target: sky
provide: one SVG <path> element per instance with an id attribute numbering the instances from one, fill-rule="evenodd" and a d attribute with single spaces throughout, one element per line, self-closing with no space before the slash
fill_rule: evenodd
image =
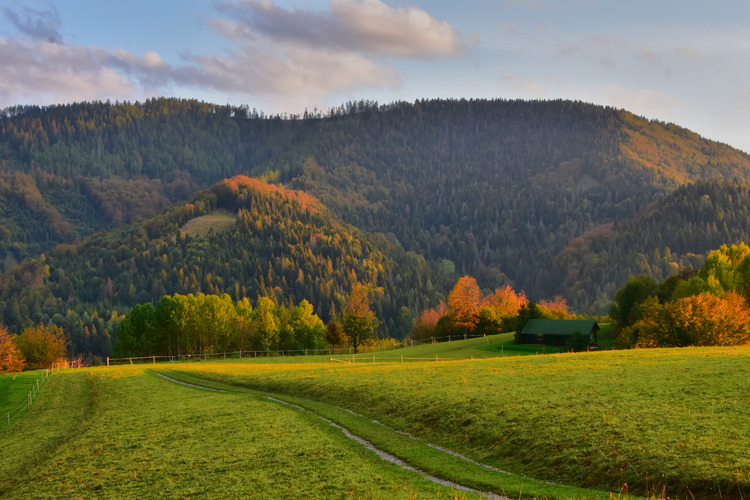
<path id="1" fill-rule="evenodd" d="M 646 118 L 675 123 L 707 137 L 750 152 L 750 2 L 743 0 L 408 0 L 40 0 L 36 1 L 0 0 L 0 109 L 17 104 L 45 105 L 96 100 L 139 101 L 158 96 L 192 98 L 219 104 L 246 105 L 269 114 L 324 110 L 360 98 L 385 103 L 430 98 L 572 99 L 625 109 Z"/>

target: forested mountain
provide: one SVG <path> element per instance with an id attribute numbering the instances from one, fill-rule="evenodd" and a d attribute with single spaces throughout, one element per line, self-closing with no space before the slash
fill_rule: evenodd
<path id="1" fill-rule="evenodd" d="M 455 276 L 434 271 L 421 256 L 407 252 L 380 236 L 366 234 L 337 220 L 322 203 L 308 195 L 240 176 L 220 183 L 157 216 L 114 231 L 97 233 L 80 245 L 62 245 L 38 259 L 32 259 L 6 273 L 2 285 L 2 324 L 16 331 L 33 324 L 52 321 L 70 334 L 74 352 L 108 354 L 113 330 L 122 314 L 138 303 L 156 302 L 167 294 L 227 294 L 235 301 L 268 297 L 280 304 L 295 304 L 307 299 L 321 318 L 328 322 L 355 283 L 362 283 L 375 290 L 374 312 L 383 320 L 381 335 L 405 336 L 411 324 L 397 324 L 401 307 L 407 307 L 415 316 L 418 311 L 436 305 Z"/>
<path id="2" fill-rule="evenodd" d="M 597 228 L 625 220 L 685 183 L 701 179 L 748 179 L 750 156 L 674 125 L 648 121 L 624 111 L 571 101 L 440 100 L 379 106 L 368 102 L 351 103 L 322 115 L 316 112 L 294 117 L 265 117 L 250 109 L 168 99 L 155 99 L 140 103 L 87 103 L 44 108 L 22 107 L 8 109 L 0 122 L 0 188 L 2 192 L 0 249 L 8 266 L 60 244 L 73 242 L 103 228 L 111 228 L 157 213 L 160 209 L 234 174 L 248 174 L 311 193 L 344 221 L 366 231 L 387 234 L 389 240 L 461 274 L 471 274 L 488 290 L 510 281 L 536 299 L 563 293 L 575 309 L 587 311 L 594 303 L 600 311 L 619 284 L 620 271 L 606 268 L 584 291 L 571 294 L 559 284 L 568 274 L 561 266 L 575 266 L 558 257 L 577 238 Z"/>
<path id="3" fill-rule="evenodd" d="M 649 205 L 632 217 L 600 226 L 575 239 L 556 257 L 556 269 L 560 291 L 564 291 L 580 304 L 590 302 L 595 299 L 593 292 L 604 289 L 610 297 L 630 276 L 644 274 L 653 276 L 655 280 L 661 281 L 681 270 L 701 267 L 709 251 L 721 246 L 750 241 L 750 185 L 736 180 L 707 180 L 688 184 L 659 200 Z M 598 304 L 600 310 L 608 302 Z"/>

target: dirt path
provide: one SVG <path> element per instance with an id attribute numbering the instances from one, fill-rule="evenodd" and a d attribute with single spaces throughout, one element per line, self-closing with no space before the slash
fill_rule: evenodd
<path id="1" fill-rule="evenodd" d="M 509 500 L 508 497 L 488 492 L 484 492 L 433 476 L 413 467 L 397 457 L 376 447 L 368 441 L 354 434 L 348 429 L 316 413 L 301 406 L 281 400 L 271 396 L 265 396 L 268 400 L 288 406 L 313 415 L 341 431 L 348 438 L 354 440 L 373 452 L 385 461 L 398 465 L 404 469 L 418 474 L 430 481 L 451 488 L 476 494 L 494 500 Z M 165 375 L 159 372 L 153 371 L 157 375 L 172 382 L 191 387 L 218 392 L 230 392 L 224 390 L 207 387 L 178 380 Z M 428 445 L 435 449 L 462 459 L 474 464 L 495 470 L 502 473 L 506 472 L 474 461 L 464 456 L 446 449 L 434 446 Z M 383 425 L 376 421 L 372 422 L 417 441 L 415 437 Z M 357 416 L 361 416 L 344 408 L 338 408 Z"/>

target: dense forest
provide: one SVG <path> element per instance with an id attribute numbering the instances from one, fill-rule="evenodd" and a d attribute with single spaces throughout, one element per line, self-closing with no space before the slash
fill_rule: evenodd
<path id="1" fill-rule="evenodd" d="M 617 289 L 630 272 L 643 272 L 647 267 L 660 278 L 678 265 L 699 265 L 705 251 L 727 241 L 715 241 L 724 230 L 721 219 L 701 225 L 677 224 L 670 230 L 655 229 L 637 251 L 645 260 L 597 234 L 618 230 L 676 189 L 702 179 L 748 179 L 750 156 L 724 145 L 706 140 L 675 125 L 645 120 L 622 110 L 569 101 L 439 100 L 387 104 L 355 101 L 322 114 L 316 110 L 299 116 L 266 116 L 248 107 L 220 106 L 190 100 L 152 99 L 142 103 L 83 103 L 48 107 L 20 106 L 6 109 L 0 119 L 0 259 L 7 270 L 29 258 L 41 263 L 57 245 L 72 245 L 101 230 L 123 229 L 236 174 L 248 175 L 315 196 L 340 220 L 369 233 L 382 233 L 390 244 L 421 256 L 444 273 L 471 274 L 485 291 L 511 284 L 536 300 L 562 294 L 576 311 L 604 312 Z M 154 290 L 177 294 L 187 290 L 166 269 L 167 277 L 151 277 L 148 284 L 136 282 L 136 300 L 154 300 Z M 45 297 L 24 313 L 24 304 L 5 306 L 11 319 L 60 314 Z M 3 279 L 3 289 L 12 290 L 32 265 L 26 263 Z M 112 281 L 118 297 L 127 297 L 129 290 Z M 326 317 L 331 305 L 315 304 L 315 311 Z M 266 288 L 269 263 L 261 264 Z M 51 276 L 39 280 L 65 283 L 64 279 Z M 673 224 L 655 215 L 653 224 Z M 703 242 L 706 226 L 714 236 Z M 727 222 L 727 238 L 736 229 Z M 583 250 L 592 241 L 591 254 Z"/>
<path id="2" fill-rule="evenodd" d="M 39 323 L 53 322 L 71 336 L 71 354 L 84 353 L 109 354 L 116 326 L 128 310 L 137 304 L 158 302 L 171 293 L 227 295 L 234 301 L 264 297 L 279 305 L 288 306 L 307 300 L 326 323 L 338 314 L 344 297 L 357 282 L 375 291 L 374 310 L 383 323 L 379 335 L 403 338 L 411 329 L 410 317 L 437 304 L 454 277 L 450 272 L 432 267 L 419 255 L 405 251 L 382 236 L 366 234 L 336 219 L 325 206 L 311 196 L 242 176 L 224 181 L 161 214 L 115 231 L 96 233 L 80 245 L 61 245 L 38 259 L 30 259 L 7 272 L 0 287 L 2 323 L 15 332 Z M 402 307 L 411 313 L 404 320 Z"/>
<path id="3" fill-rule="evenodd" d="M 724 245 L 750 241 L 750 185 L 744 181 L 732 180 L 705 180 L 685 185 L 668 195 L 648 205 L 632 217 L 599 226 L 572 241 L 557 257 L 554 267 L 560 292 L 571 298 L 578 304 L 595 301 L 594 291 L 605 290 L 607 298 L 633 275 L 647 274 L 660 281 L 683 270 L 696 269 L 701 267 L 709 251 Z M 608 301 L 600 299 L 593 309 L 598 310 L 607 307 Z"/>

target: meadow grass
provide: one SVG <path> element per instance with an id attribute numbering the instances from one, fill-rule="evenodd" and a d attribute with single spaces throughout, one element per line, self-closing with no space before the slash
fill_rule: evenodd
<path id="1" fill-rule="evenodd" d="M 402 355 L 406 361 L 434 359 L 436 357 L 455 360 L 477 358 L 491 358 L 507 356 L 556 353 L 565 350 L 561 347 L 534 345 L 520 345 L 513 342 L 513 332 L 495 335 L 466 339 L 458 337 L 451 341 L 447 342 L 424 343 L 411 346 L 407 344 L 402 348 L 379 352 L 359 352 L 354 359 L 361 358 L 365 360 L 375 355 L 376 360 L 399 361 Z M 340 359 L 351 358 L 351 355 L 337 355 Z"/>
<path id="2" fill-rule="evenodd" d="M 621 491 L 627 483 L 630 492 L 684 497 L 723 498 L 750 497 L 750 395 L 746 388 L 750 375 L 750 347 L 637 350 L 478 359 L 468 361 L 313 365 L 296 363 L 211 363 L 174 366 L 168 368 L 222 383 L 299 397 L 343 407 L 502 469 L 581 487 Z"/>
<path id="3" fill-rule="evenodd" d="M 236 221 L 236 216 L 225 210 L 217 210 L 209 214 L 192 219 L 183 225 L 181 229 L 183 233 L 190 236 L 203 235 L 208 234 L 211 229 L 217 233 L 231 230 L 235 227 Z"/>
<path id="4" fill-rule="evenodd" d="M 113 498 L 199 497 L 224 498 L 250 497 L 257 498 L 451 498 L 456 494 L 447 487 L 428 482 L 419 475 L 386 462 L 317 417 L 256 395 L 212 392 L 178 385 L 149 373 L 147 365 L 81 370 L 54 375 L 44 396 L 26 417 L 11 428 L 13 432 L 0 435 L 0 498 L 108 497 Z M 473 498 L 460 492 L 459 497 Z"/>
<path id="5" fill-rule="evenodd" d="M 27 395 L 32 389 L 37 380 L 42 377 L 44 370 L 30 371 L 15 373 L 0 374 L 0 431 L 3 427 L 3 423 L 2 419 L 6 417 L 7 413 L 26 403 Z"/>

